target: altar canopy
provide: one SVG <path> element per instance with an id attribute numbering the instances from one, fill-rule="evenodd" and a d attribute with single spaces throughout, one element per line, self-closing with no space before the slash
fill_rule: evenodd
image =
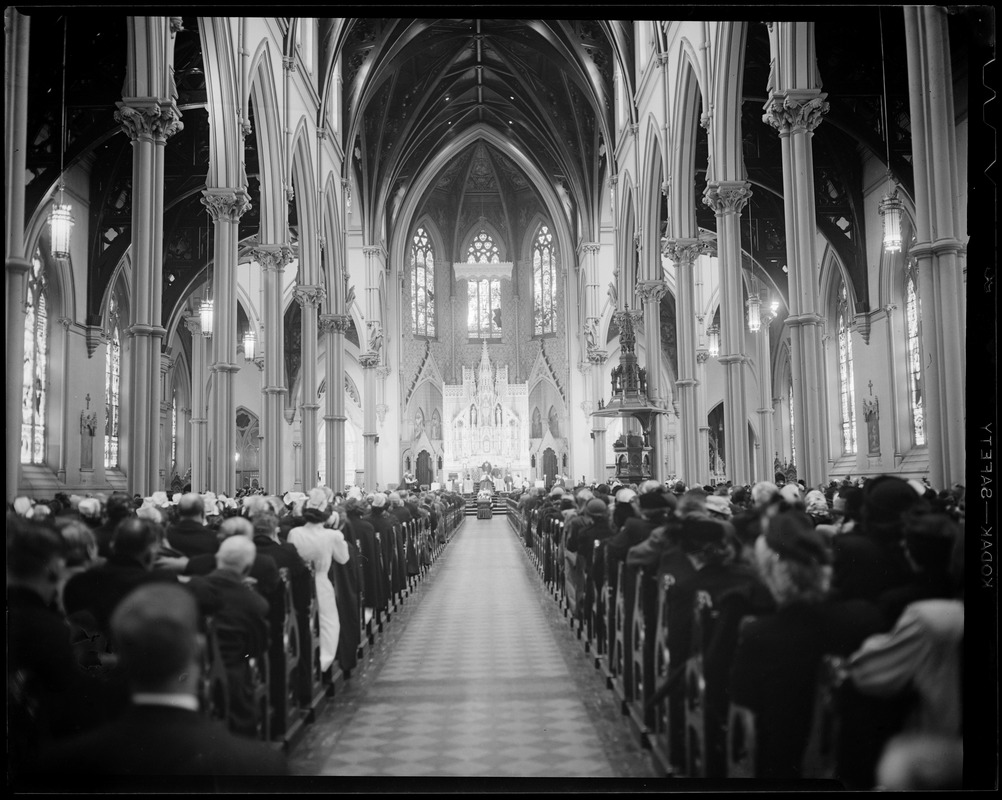
<path id="1" fill-rule="evenodd" d="M 448 384 L 443 387 L 443 415 L 446 422 L 443 432 L 444 470 L 477 481 L 480 477 L 483 465 L 489 464 L 494 478 L 503 480 L 505 474 L 527 474 L 529 470 L 528 384 L 509 384 L 507 366 L 494 366 L 489 357 L 487 344 L 484 340 L 480 362 L 476 368 L 462 367 L 462 385 Z"/>

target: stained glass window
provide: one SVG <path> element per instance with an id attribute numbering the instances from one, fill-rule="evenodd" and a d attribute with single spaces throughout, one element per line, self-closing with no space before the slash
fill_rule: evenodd
<path id="1" fill-rule="evenodd" d="M 121 359 L 121 330 L 118 305 L 113 292 L 109 302 L 109 323 L 106 366 L 105 385 L 106 410 L 104 464 L 105 468 L 115 468 L 119 467 L 120 381 Z"/>
<path id="2" fill-rule="evenodd" d="M 177 460 L 177 397 L 175 391 L 172 397 L 171 420 L 171 451 L 172 467 L 176 470 Z"/>
<path id="3" fill-rule="evenodd" d="M 419 228 L 412 239 L 412 254 L 413 272 L 411 285 L 412 301 L 413 331 L 415 335 L 431 337 L 436 335 L 435 322 L 434 256 L 430 238 L 424 228 Z"/>
<path id="4" fill-rule="evenodd" d="M 843 453 L 848 454 L 856 453 L 856 437 L 854 411 L 855 407 L 854 394 L 853 363 L 851 336 L 849 328 L 848 301 L 846 288 L 843 284 L 837 310 L 837 325 L 840 405 Z"/>
<path id="5" fill-rule="evenodd" d="M 470 338 L 501 338 L 501 300 L 500 279 L 494 278 L 477 281 L 468 281 L 468 330 Z M 485 231 L 480 231 L 468 248 L 467 263 L 500 263 L 500 253 L 490 234 Z"/>
<path id="6" fill-rule="evenodd" d="M 533 245 L 533 287 L 534 309 L 534 334 L 539 335 L 555 332 L 556 300 L 555 261 L 553 246 L 553 236 L 545 225 L 540 228 Z"/>
<path id="7" fill-rule="evenodd" d="M 21 463 L 40 464 L 44 461 L 46 432 L 45 427 L 47 392 L 48 341 L 46 278 L 40 251 L 36 251 L 28 277 L 25 319 L 22 406 Z"/>
<path id="8" fill-rule="evenodd" d="M 906 280 L 905 320 L 906 324 L 909 400 L 914 446 L 922 446 L 926 444 L 924 425 L 924 403 L 922 381 L 920 338 L 921 305 L 917 289 L 917 278 L 914 264 L 909 270 Z"/>

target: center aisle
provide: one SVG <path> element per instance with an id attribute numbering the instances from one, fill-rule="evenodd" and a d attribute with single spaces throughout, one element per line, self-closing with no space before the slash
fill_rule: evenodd
<path id="1" fill-rule="evenodd" d="M 487 521 L 468 518 L 428 575 L 388 627 L 385 646 L 379 646 L 332 700 L 289 757 L 293 774 L 350 776 L 577 777 L 652 778 L 654 774 L 644 750 L 632 739 L 617 702 L 532 568 L 522 546 L 502 515 Z"/>

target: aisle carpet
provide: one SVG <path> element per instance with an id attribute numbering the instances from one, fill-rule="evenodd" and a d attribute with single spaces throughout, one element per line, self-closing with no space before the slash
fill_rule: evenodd
<path id="1" fill-rule="evenodd" d="M 385 633 L 289 756 L 296 775 L 552 778 L 653 778 L 649 759 L 629 731 L 616 700 L 537 575 L 503 515 L 489 520 L 467 519 L 440 558 L 388 626 Z"/>

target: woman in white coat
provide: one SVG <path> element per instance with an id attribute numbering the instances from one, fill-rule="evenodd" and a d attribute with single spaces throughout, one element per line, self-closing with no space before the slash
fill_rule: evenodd
<path id="1" fill-rule="evenodd" d="M 319 611 L 321 670 L 325 672 L 330 668 L 336 656 L 340 631 L 340 625 L 334 587 L 328 574 L 333 560 L 342 565 L 349 561 L 349 550 L 345 539 L 340 530 L 326 526 L 337 513 L 332 512 L 326 492 L 319 487 L 310 491 L 303 505 L 302 514 L 305 524 L 289 531 L 288 542 L 293 544 L 305 562 L 313 565 Z"/>

